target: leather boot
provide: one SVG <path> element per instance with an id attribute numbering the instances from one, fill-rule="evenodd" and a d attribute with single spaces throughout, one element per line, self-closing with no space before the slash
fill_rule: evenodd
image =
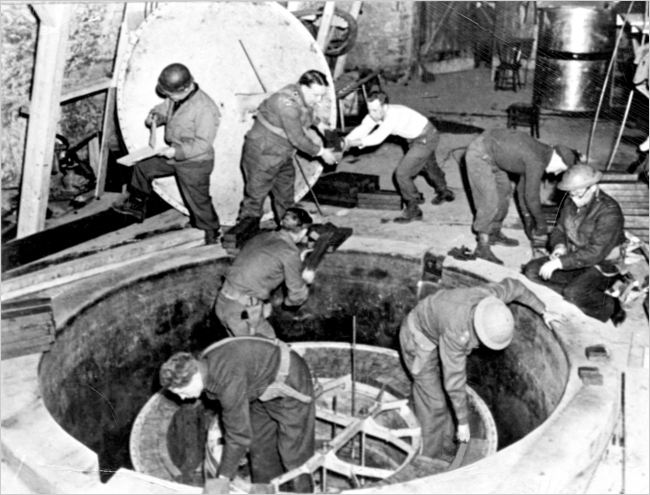
<path id="1" fill-rule="evenodd" d="M 149 196 L 139 191 L 132 191 L 126 201 L 112 205 L 112 209 L 117 212 L 123 214 L 135 217 L 139 223 L 143 222 L 146 216 L 146 208 L 148 197 Z"/>
<path id="2" fill-rule="evenodd" d="M 506 237 L 500 230 L 492 234 L 490 234 L 489 239 L 490 245 L 500 244 L 508 247 L 512 247 L 519 246 L 519 242 L 515 239 Z"/>
<path id="3" fill-rule="evenodd" d="M 431 204 L 436 205 L 441 204 L 445 202 L 452 202 L 455 198 L 454 194 L 450 189 L 445 189 L 437 194 L 431 201 Z"/>
<path id="4" fill-rule="evenodd" d="M 493 254 L 490 248 L 489 239 L 489 234 L 485 234 L 481 233 L 478 237 L 478 243 L 476 248 L 474 254 L 477 258 L 481 258 L 499 265 L 504 265 L 504 263 Z"/>
<path id="5" fill-rule="evenodd" d="M 211 230 L 205 230 L 204 232 L 205 244 L 207 245 L 211 245 L 218 244 L 220 240 L 221 234 L 220 236 L 220 232 L 219 228 L 214 230 L 210 229 Z"/>
<path id="6" fill-rule="evenodd" d="M 406 207 L 402 210 L 402 214 L 398 217 L 396 217 L 393 221 L 400 224 L 409 223 L 413 221 L 421 221 L 423 217 L 423 213 L 417 204 L 417 200 L 412 202 L 408 202 Z"/>

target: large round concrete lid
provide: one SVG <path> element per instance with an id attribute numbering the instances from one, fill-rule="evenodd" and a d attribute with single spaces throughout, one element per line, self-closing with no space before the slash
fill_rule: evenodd
<path id="1" fill-rule="evenodd" d="M 143 123 L 150 109 L 162 101 L 155 93 L 157 78 L 164 67 L 173 62 L 183 63 L 189 68 L 199 86 L 213 98 L 221 112 L 222 118 L 215 141 L 215 166 L 211 178 L 210 191 L 214 206 L 223 224 L 230 225 L 235 223 L 243 193 L 243 178 L 240 161 L 244 137 L 254 121 L 251 112 L 242 116 L 241 106 L 247 95 L 254 95 L 249 99 L 261 101 L 260 94 L 275 91 L 290 83 L 295 83 L 306 70 L 316 69 L 326 74 L 330 83 L 329 101 L 316 111 L 327 116 L 331 124 L 335 123 L 334 87 L 326 59 L 310 34 L 292 14 L 276 3 L 223 2 L 198 3 L 180 2 L 159 5 L 134 34 L 120 65 L 117 91 L 117 106 L 119 123 L 124 141 L 130 152 L 148 145 L 149 132 Z M 154 180 L 154 188 L 158 194 L 183 213 L 188 214 L 174 178 L 169 177 Z M 321 163 L 299 158 L 308 182 L 313 185 L 322 171 Z M 308 193 L 308 187 L 298 170 L 296 176 L 296 201 Z M 264 219 L 271 216 L 270 204 L 267 199 Z M 157 142 L 163 143 L 163 127 L 158 129 Z"/>

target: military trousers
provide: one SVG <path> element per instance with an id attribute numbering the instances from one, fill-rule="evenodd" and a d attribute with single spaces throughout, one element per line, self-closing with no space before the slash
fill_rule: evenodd
<path id="1" fill-rule="evenodd" d="M 465 160 L 467 175 L 470 186 L 475 212 L 473 228 L 476 233 L 491 234 L 499 231 L 508 212 L 512 189 L 510 180 L 507 173 L 499 168 L 485 149 L 482 135 L 468 146 L 465 156 Z"/>
<path id="2" fill-rule="evenodd" d="M 406 203 L 418 201 L 418 191 L 413 179 L 422 172 L 426 177 L 430 181 L 438 193 L 447 189 L 447 185 L 445 175 L 438 165 L 435 153 L 440 139 L 439 134 L 431 123 L 427 123 L 421 135 L 412 140 L 408 140 L 408 149 L 405 155 L 397 166 L 395 172 L 395 177 L 401 196 Z"/>
<path id="3" fill-rule="evenodd" d="M 225 328 L 231 337 L 255 335 L 272 339 L 276 338 L 275 332 L 272 326 L 262 314 L 263 308 L 262 302 L 257 306 L 246 306 L 237 301 L 227 298 L 220 293 L 216 301 L 215 308 L 215 312 L 220 322 Z"/>
<path id="4" fill-rule="evenodd" d="M 189 211 L 192 224 L 197 228 L 203 230 L 220 230 L 220 221 L 212 203 L 210 195 L 210 176 L 214 166 L 213 159 L 196 162 L 169 163 L 167 158 L 159 157 L 152 157 L 136 164 L 133 168 L 131 187 L 146 195 L 150 195 L 153 191 L 151 182 L 156 178 L 175 175 L 183 200 Z"/>
<path id="5" fill-rule="evenodd" d="M 437 347 L 425 355 L 418 349 L 406 318 L 400 330 L 400 347 L 403 360 L 413 380 L 411 399 L 415 414 L 421 425 L 423 446 L 422 455 L 432 458 L 452 456 L 456 449 L 454 441 L 455 431 L 453 419 L 447 404 L 446 394 L 443 387 L 441 365 Z"/>
<path id="6" fill-rule="evenodd" d="M 595 267 L 588 267 L 571 270 L 565 270 L 559 269 L 554 271 L 551 277 L 546 281 L 539 276 L 539 270 L 543 264 L 550 260 L 549 256 L 531 260 L 523 269 L 524 275 L 531 280 L 552 289 L 561 295 L 569 302 L 575 305 L 586 315 L 604 322 L 608 321 L 616 310 L 616 303 L 614 298 L 604 292 L 613 285 L 617 277 L 613 276 L 608 277 L 604 275 Z"/>
<path id="7" fill-rule="evenodd" d="M 260 218 L 263 214 L 264 202 L 269 193 L 272 197 L 272 204 L 277 221 L 279 222 L 287 209 L 295 205 L 295 181 L 296 175 L 294 163 L 295 150 L 280 142 L 280 138 L 269 131 L 258 128 L 259 124 L 256 123 L 254 129 L 246 136 L 241 163 L 245 181 L 244 196 L 239 215 L 239 220 L 246 217 Z"/>
<path id="8" fill-rule="evenodd" d="M 249 450 L 251 463 L 252 479 L 253 483 L 268 483 L 274 478 L 305 463 L 315 453 L 315 402 L 305 403 L 291 397 L 282 397 L 263 402 L 258 399 L 250 404 L 250 415 L 253 437 Z M 307 365 L 301 357 L 292 352 L 287 384 L 302 394 L 313 397 L 313 386 L 311 374 Z M 293 491 L 299 493 L 313 493 L 313 486 L 311 475 L 304 474 L 293 480 Z"/>

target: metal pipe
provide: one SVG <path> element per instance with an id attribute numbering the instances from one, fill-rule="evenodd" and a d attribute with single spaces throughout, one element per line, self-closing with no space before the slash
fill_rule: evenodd
<path id="1" fill-rule="evenodd" d="M 353 315 L 353 323 L 351 355 L 351 379 L 352 383 L 351 390 L 351 415 L 353 418 L 356 414 L 355 400 L 356 398 L 356 388 L 355 384 L 356 380 L 355 364 L 356 342 L 356 333 L 357 329 L 356 322 L 356 315 Z"/>
<path id="2" fill-rule="evenodd" d="M 611 167 L 623 134 L 629 113 L 633 99 L 634 95 L 634 90 L 630 88 L 630 90 L 626 107 L 622 122 L 618 133 L 617 138 L 605 169 L 607 171 Z"/>
<path id="3" fill-rule="evenodd" d="M 325 217 L 321 209 L 320 205 L 314 192 L 299 161 L 294 154 L 293 160 L 295 164 L 299 169 L 306 184 L 313 198 L 318 211 L 321 217 Z"/>
<path id="4" fill-rule="evenodd" d="M 242 41 L 238 40 L 250 65 L 254 72 L 256 77 L 262 88 L 264 93 L 268 92 L 258 73 Z"/>
<path id="5" fill-rule="evenodd" d="M 605 78 L 599 99 L 599 101 L 592 126 L 589 135 L 586 153 L 586 161 L 589 162 L 590 151 L 600 111 L 609 79 L 610 74 L 617 55 L 618 48 L 624 31 L 624 26 L 622 26 L 618 34 Z M 626 16 L 629 14 L 635 1 L 631 1 Z"/>

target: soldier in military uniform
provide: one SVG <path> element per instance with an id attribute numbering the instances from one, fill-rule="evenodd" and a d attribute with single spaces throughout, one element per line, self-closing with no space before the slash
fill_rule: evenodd
<path id="1" fill-rule="evenodd" d="M 564 317 L 546 310 L 544 303 L 518 280 L 507 278 L 499 283 L 492 283 L 468 288 L 442 289 L 420 301 L 404 320 L 400 332 L 401 352 L 405 363 L 413 379 L 412 400 L 415 413 L 422 426 L 423 448 L 422 455 L 450 462 L 454 456 L 454 425 L 447 403 L 447 394 L 453 407 L 457 425 L 456 436 L 459 442 L 468 442 L 470 438 L 469 417 L 466 389 L 466 358 L 481 342 L 490 349 L 503 350 L 512 340 L 514 329 L 514 318 L 506 304 L 514 301 L 527 306 L 540 315 L 548 327 L 554 322 L 565 323 Z"/>
<path id="2" fill-rule="evenodd" d="M 257 112 L 254 125 L 245 137 L 242 160 L 245 183 L 244 197 L 239 214 L 239 221 L 250 217 L 258 219 L 262 217 L 264 200 L 271 192 L 276 218 L 279 222 L 287 209 L 293 206 L 295 201 L 294 185 L 295 179 L 294 156 L 297 150 L 313 157 L 319 157 L 326 163 L 332 166 L 336 161 L 334 150 L 315 143 L 305 131 L 313 125 L 317 125 L 320 121 L 314 114 L 314 107 L 322 102 L 327 91 L 328 81 L 323 73 L 311 69 L 302 75 L 297 84 L 289 84 L 262 102 Z"/>

